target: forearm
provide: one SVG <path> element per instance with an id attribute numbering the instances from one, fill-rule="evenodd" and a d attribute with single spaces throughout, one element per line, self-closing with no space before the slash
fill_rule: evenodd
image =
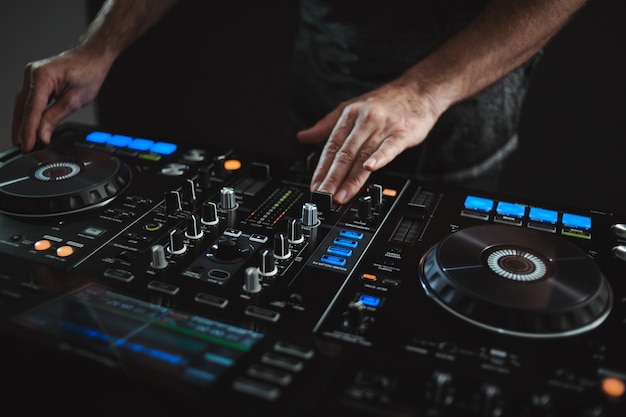
<path id="1" fill-rule="evenodd" d="M 475 20 L 426 58 L 407 71 L 397 82 L 408 84 L 419 90 L 418 94 L 425 94 L 431 97 L 431 103 L 437 116 L 455 103 L 467 98 L 493 83 L 522 64 L 540 50 L 569 20 L 584 4 L 585 0 L 495 0 L 490 2 Z"/>
<path id="2" fill-rule="evenodd" d="M 77 41 L 76 48 L 97 52 L 111 61 L 115 60 L 120 53 L 157 23 L 179 0 L 106 0 L 98 13 L 85 32 Z"/>

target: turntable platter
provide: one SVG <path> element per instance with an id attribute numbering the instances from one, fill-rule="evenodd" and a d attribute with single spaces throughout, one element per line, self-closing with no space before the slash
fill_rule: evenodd
<path id="1" fill-rule="evenodd" d="M 612 303 L 612 291 L 606 279 L 591 258 L 577 246 L 558 236 L 520 227 L 490 224 L 465 228 L 449 235 L 431 248 L 423 257 L 420 264 L 420 278 L 426 293 L 446 309 L 465 320 L 482 327 L 501 333 L 530 337 L 557 337 L 577 334 L 594 328 L 606 318 L 610 311 Z"/>
<path id="2" fill-rule="evenodd" d="M 89 149 L 72 147 L 64 150 L 56 150 L 48 149 L 21 155 L 9 161 L 0 168 L 0 212 L 14 216 L 37 217 L 74 213 L 101 206 L 111 201 L 129 185 L 131 178 L 131 171 L 121 160 L 110 154 Z"/>

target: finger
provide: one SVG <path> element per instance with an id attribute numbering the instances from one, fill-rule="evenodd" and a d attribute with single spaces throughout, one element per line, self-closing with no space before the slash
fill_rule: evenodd
<path id="1" fill-rule="evenodd" d="M 377 117 L 373 116 L 369 111 L 355 108 L 351 109 L 347 108 L 345 113 L 352 113 L 356 116 L 356 120 L 351 130 L 344 139 L 340 148 L 335 154 L 334 158 L 320 185 L 320 188 L 330 193 L 335 194 L 357 166 L 358 172 L 364 173 L 363 163 L 368 159 L 378 146 L 379 136 Z M 352 186 L 340 191 L 343 194 L 352 194 Z M 336 199 L 343 200 L 343 196 L 336 196 Z M 345 119 L 349 120 L 354 116 L 349 116 Z M 331 140 L 335 134 L 334 131 Z"/>
<path id="2" fill-rule="evenodd" d="M 363 168 L 369 171 L 374 171 L 382 168 L 388 164 L 405 149 L 400 145 L 396 137 L 391 136 L 384 139 L 378 147 L 363 164 Z"/>
<path id="3" fill-rule="evenodd" d="M 60 122 L 80 108 L 82 105 L 77 95 L 70 90 L 57 98 L 53 104 L 47 107 L 43 113 L 39 124 L 38 135 L 42 143 L 49 144 L 53 132 Z"/>
<path id="4" fill-rule="evenodd" d="M 314 173 L 312 177 L 311 186 L 312 190 L 323 190 L 332 194 L 336 189 L 336 185 L 343 179 L 349 168 L 345 167 L 350 156 L 343 151 L 345 144 L 354 128 L 354 123 L 346 113 L 342 115 L 333 129 L 323 149 Z"/>
<path id="5" fill-rule="evenodd" d="M 53 95 L 54 90 L 52 84 L 38 79 L 37 75 L 34 75 L 28 88 L 28 92 L 23 109 L 21 140 L 21 146 L 23 151 L 30 151 L 35 145 L 39 131 L 42 115 Z"/>
<path id="6" fill-rule="evenodd" d="M 338 187 L 338 191 L 333 194 L 334 201 L 339 204 L 344 204 L 351 200 L 354 196 L 358 194 L 371 174 L 371 171 L 364 168 L 362 164 L 355 163 L 348 174 Z"/>

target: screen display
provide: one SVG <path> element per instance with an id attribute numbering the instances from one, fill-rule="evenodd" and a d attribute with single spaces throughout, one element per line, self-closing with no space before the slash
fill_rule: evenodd
<path id="1" fill-rule="evenodd" d="M 60 339 L 65 342 L 111 360 L 125 368 L 138 367 L 177 377 L 192 384 L 203 387 L 211 385 L 223 372 L 232 367 L 263 338 L 263 334 L 158 305 L 123 295 L 99 285 L 92 284 L 55 300 L 37 307 L 14 318 L 16 324 Z"/>

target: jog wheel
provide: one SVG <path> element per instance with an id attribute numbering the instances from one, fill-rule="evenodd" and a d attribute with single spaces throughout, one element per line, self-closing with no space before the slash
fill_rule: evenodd
<path id="1" fill-rule="evenodd" d="M 42 217 L 74 213 L 105 205 L 127 188 L 130 183 L 132 175 L 130 169 L 121 160 L 107 153 L 83 148 L 69 148 L 61 150 L 48 149 L 21 155 L 0 166 L 0 212 L 10 215 L 25 217 Z"/>
<path id="2" fill-rule="evenodd" d="M 449 235 L 431 248 L 420 261 L 420 277 L 422 285 L 428 295 L 448 311 L 468 322 L 496 332 L 518 336 L 540 338 L 568 336 L 588 331 L 598 326 L 608 315 L 612 306 L 612 291 L 608 282 L 592 259 L 577 246 L 563 238 L 543 232 L 511 226 L 499 225 L 484 225 L 462 229 Z"/>

